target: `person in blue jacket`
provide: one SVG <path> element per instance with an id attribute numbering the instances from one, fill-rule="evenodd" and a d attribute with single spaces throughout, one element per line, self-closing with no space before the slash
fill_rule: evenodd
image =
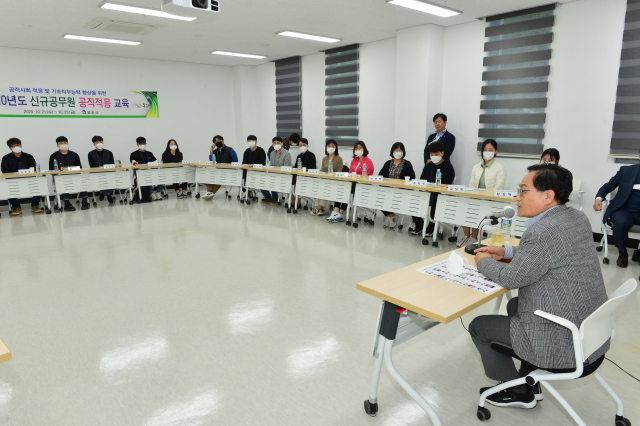
<path id="1" fill-rule="evenodd" d="M 455 148 L 455 136 L 446 130 L 447 120 L 447 116 L 443 113 L 438 113 L 434 115 L 433 120 L 436 133 L 431 134 L 428 138 L 424 151 L 424 157 L 425 165 L 428 165 L 431 161 L 428 147 L 430 143 L 437 141 L 441 142 L 444 146 L 445 149 L 443 158 L 447 161 L 451 161 L 450 158 Z"/>
<path id="2" fill-rule="evenodd" d="M 617 188 L 618 192 L 610 203 L 603 217 L 603 222 L 610 220 L 613 226 L 613 236 L 615 245 L 619 252 L 619 256 L 617 260 L 617 265 L 622 268 L 628 267 L 628 255 L 627 251 L 628 233 L 633 225 L 640 225 L 640 164 L 638 165 L 622 166 L 614 177 L 607 183 L 601 187 L 596 196 L 596 199 L 593 207 L 595 211 L 602 211 L 602 202 L 606 196 Z M 632 261 L 640 262 L 640 250 L 636 250 L 632 256 Z"/>

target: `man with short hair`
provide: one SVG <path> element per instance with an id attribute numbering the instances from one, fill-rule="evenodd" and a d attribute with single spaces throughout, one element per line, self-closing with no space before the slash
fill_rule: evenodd
<path id="1" fill-rule="evenodd" d="M 597 255 L 595 250 L 590 222 L 584 213 L 566 205 L 572 190 L 572 173 L 556 164 L 536 164 L 528 168 L 529 172 L 520 183 L 517 198 L 518 216 L 531 218 L 525 224 L 527 229 L 522 236 L 518 247 L 484 247 L 476 250 L 476 260 L 478 271 L 507 289 L 519 289 L 518 297 L 510 300 L 507 306 L 507 315 L 486 315 L 475 318 L 469 326 L 469 332 L 481 356 L 486 375 L 491 379 L 502 382 L 514 380 L 527 375 L 530 371 L 516 369 L 513 358 L 491 349 L 491 342 L 498 342 L 512 348 L 519 358 L 534 366 L 545 369 L 572 369 L 576 367 L 571 330 L 534 314 L 537 309 L 567 319 L 579 327 L 584 320 L 608 300 Z M 494 405 L 533 408 L 542 397 L 539 385 L 532 389 L 526 385 L 506 389 L 489 396 L 486 401 Z M 586 364 L 599 360 L 609 348 L 608 341 L 587 358 Z M 501 259 L 511 259 L 510 263 L 500 263 Z M 481 393 L 490 388 L 481 388 Z"/>
<path id="2" fill-rule="evenodd" d="M 11 138 L 7 141 L 7 145 L 11 151 L 11 153 L 5 155 L 2 159 L 0 168 L 2 173 L 18 173 L 19 170 L 24 169 L 35 168 L 36 164 L 34 157 L 29 154 L 22 151 L 22 146 L 21 141 L 17 138 Z M 22 210 L 18 199 L 12 198 L 8 199 L 11 209 L 10 216 L 17 216 L 22 214 Z M 40 196 L 33 196 L 31 204 L 31 211 L 36 214 L 43 213 L 39 206 Z"/>
<path id="3" fill-rule="evenodd" d="M 58 150 L 51 155 L 49 161 L 49 170 L 55 170 L 54 162 L 57 162 L 58 166 L 58 170 L 66 170 L 70 167 L 82 167 L 80 158 L 78 154 L 69 150 L 69 144 L 68 140 L 65 136 L 61 136 L 56 139 Z M 64 194 L 60 194 L 60 198 L 64 203 L 64 211 L 76 211 L 75 207 L 69 202 L 70 196 L 67 192 Z M 90 208 L 90 205 L 87 200 L 88 196 L 87 192 L 83 191 L 79 195 L 82 200 L 81 209 L 86 210 Z M 63 205 L 58 207 L 62 209 Z"/>
<path id="4" fill-rule="evenodd" d="M 88 157 L 90 168 L 102 168 L 106 164 L 115 164 L 114 156 L 111 151 L 104 149 L 104 139 L 100 136 L 95 136 L 91 139 L 95 149 L 89 152 Z M 114 200 L 112 196 L 114 189 L 109 190 L 101 190 L 100 201 L 103 201 L 106 195 L 109 204 L 113 204 Z"/>
<path id="5" fill-rule="evenodd" d="M 443 158 L 446 160 L 451 161 L 451 156 L 455 148 L 455 136 L 446 130 L 447 121 L 447 116 L 442 113 L 438 113 L 433 116 L 433 121 L 436 132 L 430 135 L 427 140 L 427 143 L 424 150 L 424 161 L 427 166 L 431 161 L 428 146 L 431 142 L 437 141 L 442 142 L 445 148 Z"/>
<path id="6" fill-rule="evenodd" d="M 635 225 L 640 225 L 640 165 L 630 165 L 621 167 L 615 176 L 598 191 L 594 205 L 594 211 L 602 211 L 602 202 L 607 196 L 611 192 L 618 188 L 616 196 L 611 200 L 603 218 L 604 223 L 611 222 L 614 242 L 616 247 L 619 251 L 619 255 L 617 261 L 617 266 L 623 268 L 628 267 L 628 254 L 627 250 L 629 229 Z M 632 261 L 640 262 L 640 250 L 635 250 L 632 256 Z"/>
<path id="7" fill-rule="evenodd" d="M 244 151 L 242 163 L 248 165 L 258 164 L 261 165 L 265 165 L 266 161 L 266 154 L 263 148 L 259 147 L 257 143 L 257 137 L 254 135 L 248 135 L 247 140 L 248 148 Z"/>
<path id="8" fill-rule="evenodd" d="M 306 170 L 312 169 L 316 169 L 316 158 L 314 154 L 308 150 L 309 148 L 309 141 L 305 138 L 301 138 L 299 141 L 299 145 L 300 153 L 297 157 L 294 163 L 294 167 L 298 167 L 297 166 L 299 159 L 301 163 L 301 167 L 308 169 Z"/>
<path id="9" fill-rule="evenodd" d="M 283 149 L 283 141 L 281 137 L 277 136 L 272 139 L 272 144 L 273 150 L 270 155 L 270 166 L 275 167 L 290 166 L 292 165 L 290 152 Z M 263 197 L 262 203 L 268 204 L 266 203 L 277 204 L 278 202 L 278 193 L 274 191 L 271 193 L 266 190 L 262 190 Z"/>
<path id="10" fill-rule="evenodd" d="M 139 164 L 147 164 L 150 162 L 155 162 L 156 158 L 153 153 L 147 150 L 147 142 L 145 137 L 137 137 L 136 142 L 138 149 L 130 154 L 130 161 L 132 165 Z M 147 203 L 156 200 L 161 200 L 163 197 L 156 193 L 151 194 L 152 186 L 141 187 L 142 198 L 139 200 L 137 190 L 132 201 L 137 201 L 141 203 Z"/>
<path id="11" fill-rule="evenodd" d="M 213 143 L 210 150 L 209 160 L 213 161 L 214 157 L 217 164 L 229 164 L 233 162 L 238 162 L 238 158 L 234 149 L 225 145 L 224 139 L 220 134 L 213 137 Z M 207 184 L 207 193 L 202 198 L 205 200 L 212 200 L 215 195 L 221 187 L 221 185 L 215 185 Z"/>

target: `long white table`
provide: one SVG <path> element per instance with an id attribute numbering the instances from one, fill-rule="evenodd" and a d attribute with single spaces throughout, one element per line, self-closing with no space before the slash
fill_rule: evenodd
<path id="1" fill-rule="evenodd" d="M 245 169 L 241 166 L 219 165 L 195 165 L 196 198 L 200 198 L 199 185 L 203 184 L 218 185 L 225 187 L 236 187 L 243 188 L 243 174 Z"/>
<path id="2" fill-rule="evenodd" d="M 17 174 L 2 174 L 0 177 L 0 200 L 28 198 L 32 198 L 36 196 L 45 197 L 46 202 L 46 206 L 45 210 L 47 214 L 51 214 L 51 207 L 49 199 L 49 187 L 47 179 L 47 174 L 29 174 L 21 175 Z"/>
<path id="3" fill-rule="evenodd" d="M 351 180 L 343 178 L 337 178 L 324 173 L 316 175 L 298 173 L 295 188 L 295 200 L 293 213 L 297 215 L 297 205 L 299 197 L 304 197 L 312 199 L 319 199 L 348 204 L 345 215 L 348 218 L 352 202 L 351 195 L 351 190 L 353 183 Z M 351 222 L 348 219 L 346 224 L 350 226 Z"/>
<path id="4" fill-rule="evenodd" d="M 142 197 L 141 187 L 146 186 L 151 186 L 179 184 L 184 182 L 191 183 L 195 182 L 195 176 L 196 168 L 191 165 L 177 164 L 168 164 L 157 166 L 137 166 L 132 168 L 136 171 L 137 181 L 137 188 L 141 199 Z"/>
<path id="5" fill-rule="evenodd" d="M 72 193 L 91 192 L 105 190 L 112 190 L 117 189 L 123 191 L 129 191 L 131 199 L 133 198 L 132 189 L 132 182 L 131 171 L 127 168 L 105 169 L 93 168 L 74 172 L 72 171 L 59 172 L 53 175 L 54 184 L 56 191 L 57 205 L 61 207 L 61 203 L 60 194 Z M 121 196 L 120 204 L 125 203 Z M 94 205 L 96 204 L 94 195 Z"/>
<path id="6" fill-rule="evenodd" d="M 287 206 L 291 206 L 291 196 L 293 192 L 293 180 L 294 172 L 283 172 L 278 168 L 272 167 L 266 168 L 248 169 L 245 185 L 247 189 L 266 190 L 272 192 L 276 192 L 279 194 L 288 194 L 288 201 Z M 246 202 L 248 197 L 248 191 L 246 191 L 244 195 Z M 279 200 L 278 205 L 282 204 Z"/>

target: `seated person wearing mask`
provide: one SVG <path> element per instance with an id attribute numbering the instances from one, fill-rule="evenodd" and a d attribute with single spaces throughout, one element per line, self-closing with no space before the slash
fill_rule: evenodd
<path id="1" fill-rule="evenodd" d="M 620 251 L 617 261 L 617 266 L 623 268 L 628 267 L 628 254 L 627 250 L 628 240 L 628 233 L 633 225 L 640 225 L 640 164 L 635 165 L 622 166 L 616 174 L 610 181 L 601 187 L 597 193 L 595 202 L 593 207 L 595 211 L 602 211 L 602 202 L 608 194 L 617 189 L 618 191 L 615 197 L 611 200 L 603 217 L 603 223 L 612 222 L 612 232 L 616 248 Z M 632 261 L 640 262 L 640 249 L 633 252 Z"/>
<path id="2" fill-rule="evenodd" d="M 481 149 L 482 157 L 482 161 L 474 166 L 472 170 L 472 175 L 468 187 L 470 188 L 493 189 L 504 189 L 506 178 L 506 171 L 503 165 L 496 160 L 498 149 L 498 145 L 496 141 L 492 139 L 488 139 L 483 142 Z M 469 245 L 477 242 L 478 229 L 473 229 L 463 226 L 464 237 L 457 244 L 458 247 Z"/>
<path id="3" fill-rule="evenodd" d="M 432 142 L 428 147 L 430 155 L 432 161 L 424 167 L 420 179 L 435 183 L 437 171 L 440 170 L 442 174 L 441 185 L 448 185 L 453 184 L 455 177 L 455 171 L 450 161 L 444 159 L 444 145 L 440 142 Z M 424 219 L 420 217 L 412 217 L 413 228 L 409 230 L 409 234 L 415 236 L 421 236 L 424 225 Z M 438 197 L 438 193 L 431 193 L 429 204 L 431 208 L 430 213 L 431 220 L 434 218 Z M 433 235 L 435 223 L 429 221 L 425 235 L 429 237 Z"/>
<path id="4" fill-rule="evenodd" d="M 298 145 L 301 138 L 301 136 L 297 133 L 293 133 L 288 137 L 286 137 L 282 139 L 282 143 L 283 147 L 284 150 L 289 151 L 290 149 L 291 144 Z M 269 147 L 268 151 L 267 153 L 269 157 L 274 150 L 274 149 L 273 145 Z"/>
<path id="5" fill-rule="evenodd" d="M 2 173 L 18 173 L 18 170 L 25 169 L 35 168 L 36 164 L 34 157 L 29 154 L 22 151 L 22 146 L 21 141 L 17 138 L 11 138 L 7 141 L 7 145 L 11 151 L 11 152 L 3 157 L 0 168 Z M 22 210 L 18 199 L 12 198 L 8 199 L 11 209 L 10 216 L 17 216 L 22 214 Z M 31 212 L 37 214 L 42 212 L 39 206 L 40 196 L 34 196 L 31 201 Z"/>
<path id="6" fill-rule="evenodd" d="M 275 167 L 292 166 L 291 156 L 289 151 L 283 149 L 282 137 L 277 136 L 272 139 L 272 144 L 273 150 L 270 155 L 270 166 Z M 271 193 L 266 190 L 262 190 L 263 197 L 262 203 L 278 204 L 278 193 L 274 191 Z"/>
<path id="7" fill-rule="evenodd" d="M 114 157 L 111 151 L 104 149 L 104 139 L 100 136 L 93 136 L 92 141 L 95 149 L 89 152 L 88 156 L 89 166 L 92 168 L 101 168 L 106 164 L 110 165 L 115 163 Z M 100 201 L 103 201 L 106 195 L 109 204 L 113 204 L 114 200 L 112 195 L 115 190 L 101 190 Z"/>
<path id="8" fill-rule="evenodd" d="M 301 138 L 299 142 L 299 146 L 300 152 L 297 157 L 293 167 L 297 167 L 299 160 L 302 168 L 311 169 L 316 169 L 316 158 L 314 154 L 308 150 L 309 146 L 309 141 L 305 138 Z"/>
<path id="9" fill-rule="evenodd" d="M 134 162 L 143 165 L 148 163 L 157 161 L 156 157 L 154 156 L 152 152 L 146 150 L 146 138 L 142 137 L 138 137 L 136 140 L 138 150 L 131 153 L 130 157 L 130 161 L 133 166 Z M 141 187 L 142 197 L 141 201 L 138 198 L 137 190 L 134 196 L 134 200 L 143 203 L 152 202 L 154 199 L 162 199 L 162 195 L 158 198 L 154 195 L 152 198 L 151 193 L 151 186 L 145 186 Z"/>
<path id="10" fill-rule="evenodd" d="M 266 164 L 266 153 L 263 148 L 259 147 L 257 144 L 257 137 L 254 135 L 248 135 L 247 140 L 248 148 L 244 151 L 242 165 L 251 165 L 255 164 L 264 165 Z"/>
<path id="11" fill-rule="evenodd" d="M 329 164 L 331 164 L 332 173 L 341 172 L 343 171 L 343 161 L 338 152 L 337 142 L 332 139 L 328 139 L 325 143 L 325 152 L 326 156 L 322 159 L 320 171 L 327 173 L 329 172 Z M 316 216 L 321 216 L 326 214 L 326 210 L 325 207 L 330 207 L 330 201 L 319 199 L 315 199 L 315 205 L 310 214 Z"/>
<path id="12" fill-rule="evenodd" d="M 549 148 L 545 150 L 544 151 L 541 156 L 541 162 L 546 163 L 550 163 L 559 164 L 560 156 L 560 154 L 558 150 L 554 148 Z"/>
<path id="13" fill-rule="evenodd" d="M 405 160 L 406 153 L 404 145 L 400 142 L 397 142 L 392 145 L 389 156 L 393 158 L 387 161 L 383 166 L 379 173 L 380 176 L 391 179 L 399 179 L 403 180 L 408 176 L 411 180 L 415 179 L 415 173 L 411 163 L 407 160 Z M 383 227 L 388 227 L 391 229 L 395 227 L 397 223 L 397 219 L 393 212 L 382 211 L 385 217 L 383 223 Z"/>
<path id="14" fill-rule="evenodd" d="M 430 135 L 427 140 L 427 143 L 424 150 L 424 157 L 425 165 L 427 165 L 431 162 L 430 155 L 428 148 L 429 144 L 438 141 L 444 144 L 445 150 L 443 156 L 445 160 L 450 161 L 450 158 L 455 148 L 455 136 L 446 130 L 447 121 L 447 116 L 442 113 L 434 114 L 433 121 L 436 132 Z"/>
<path id="15" fill-rule="evenodd" d="M 233 162 L 238 162 L 238 158 L 234 149 L 225 145 L 224 139 L 220 134 L 213 137 L 213 144 L 210 150 L 209 160 L 212 161 L 215 159 L 217 164 L 229 164 Z M 202 198 L 205 200 L 212 200 L 215 195 L 221 187 L 221 185 L 214 185 L 208 184 L 206 193 Z"/>
<path id="16" fill-rule="evenodd" d="M 54 162 L 57 162 L 58 166 L 58 170 L 67 170 L 68 167 L 82 167 L 80 158 L 78 154 L 69 150 L 68 138 L 61 136 L 56 139 L 56 143 L 58 147 L 58 151 L 54 152 L 50 157 L 49 162 L 49 170 L 55 170 Z M 69 202 L 70 194 L 60 194 L 60 198 L 64 203 L 64 211 L 76 211 L 75 207 Z M 81 209 L 86 210 L 90 208 L 90 205 L 87 200 L 88 195 L 85 190 L 78 195 L 82 200 Z M 62 210 L 62 205 L 58 207 Z"/>
<path id="17" fill-rule="evenodd" d="M 374 174 L 374 165 L 368 156 L 369 152 L 364 141 L 358 141 L 354 144 L 353 151 L 353 157 L 350 166 L 349 173 L 354 173 L 365 178 Z M 347 203 L 336 203 L 333 213 L 326 219 L 331 223 L 344 222 L 344 213 L 347 208 Z M 352 187 L 352 196 L 354 193 L 356 187 Z"/>
<path id="18" fill-rule="evenodd" d="M 572 173 L 555 164 L 536 164 L 528 168 L 529 173 L 520 182 L 517 199 L 519 216 L 532 218 L 525 222 L 526 229 L 518 247 L 486 247 L 477 249 L 475 258 L 478 270 L 484 275 L 507 289 L 518 289 L 518 296 L 511 299 L 507 306 L 507 315 L 485 315 L 477 317 L 470 323 L 469 333 L 480 354 L 486 375 L 493 380 L 504 382 L 517 379 L 531 373 L 522 367 L 518 372 L 512 358 L 490 348 L 491 342 L 498 342 L 513 348 L 518 357 L 539 368 L 560 369 L 576 369 L 571 330 L 534 314 L 537 309 L 561 317 L 580 327 L 583 321 L 608 300 L 598 259 L 594 245 L 591 224 L 584 213 L 566 205 L 572 190 Z M 532 388 L 526 385 L 509 388 L 488 397 L 487 403 L 504 407 L 533 408 L 542 397 L 539 383 Z M 599 362 L 610 347 L 608 341 L 587 358 L 585 364 Z M 500 259 L 511 259 L 510 263 L 501 263 Z M 481 393 L 490 388 L 481 388 Z"/>
<path id="19" fill-rule="evenodd" d="M 178 145 L 175 139 L 170 139 L 167 144 L 166 148 L 162 155 L 162 160 L 164 164 L 181 164 L 183 160 L 183 155 L 179 149 Z M 188 197 L 187 192 L 187 188 L 188 184 L 187 182 L 179 183 L 181 184 L 176 183 L 171 186 L 176 192 L 178 199 L 184 199 Z"/>

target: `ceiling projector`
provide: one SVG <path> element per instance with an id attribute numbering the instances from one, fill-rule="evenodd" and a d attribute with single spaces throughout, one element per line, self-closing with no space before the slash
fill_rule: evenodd
<path id="1" fill-rule="evenodd" d="M 164 12 L 175 15 L 187 17 L 202 17 L 211 16 L 219 11 L 219 1 L 215 0 L 162 0 L 162 4 L 161 8 Z"/>

